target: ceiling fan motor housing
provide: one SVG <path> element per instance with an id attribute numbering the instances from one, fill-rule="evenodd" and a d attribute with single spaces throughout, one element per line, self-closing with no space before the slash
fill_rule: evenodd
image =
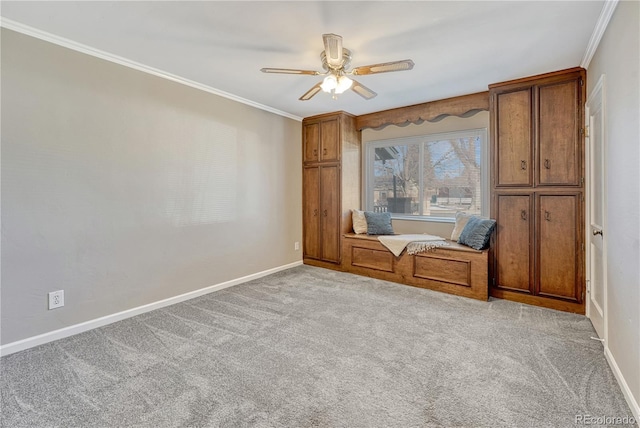
<path id="1" fill-rule="evenodd" d="M 321 51 L 320 57 L 322 62 L 322 66 L 325 71 L 334 70 L 341 70 L 345 71 L 350 66 L 351 60 L 351 52 L 349 49 L 343 48 L 343 53 L 341 65 L 337 67 L 331 67 L 328 63 L 326 55 L 326 51 Z"/>

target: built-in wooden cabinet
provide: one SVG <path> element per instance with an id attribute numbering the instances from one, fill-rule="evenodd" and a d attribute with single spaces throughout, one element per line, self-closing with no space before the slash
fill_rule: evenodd
<path id="1" fill-rule="evenodd" d="M 494 215 L 497 224 L 494 248 L 495 268 L 494 272 L 495 278 L 495 286 L 507 290 L 513 290 L 533 295 L 533 268 L 534 264 L 533 257 L 534 227 L 530 219 L 533 217 L 533 206 L 534 199 L 532 194 L 515 192 L 507 193 L 502 192 L 494 195 Z"/>
<path id="2" fill-rule="evenodd" d="M 303 258 L 305 263 L 338 269 L 342 260 L 341 247 L 343 233 L 352 232 L 351 209 L 360 207 L 360 132 L 355 129 L 355 116 L 340 112 L 303 119 Z"/>
<path id="3" fill-rule="evenodd" d="M 340 160 L 340 117 L 328 117 L 309 123 L 304 126 L 303 148 L 304 158 L 304 162 L 336 162 Z"/>
<path id="4" fill-rule="evenodd" d="M 584 135 L 583 130 L 585 69 L 576 68 L 490 86 L 492 185 L 492 215 L 498 220 L 494 249 L 494 277 L 491 292 L 493 296 L 574 312 L 584 313 L 583 295 L 584 291 Z"/>
<path id="5" fill-rule="evenodd" d="M 327 165 L 305 166 L 303 170 L 304 206 L 304 216 L 305 232 L 303 253 L 307 257 L 336 263 L 340 263 L 340 192 L 335 190 L 339 188 L 340 178 L 340 166 L 335 164 Z"/>
<path id="6" fill-rule="evenodd" d="M 511 186 L 520 187 L 533 185 L 533 144 L 532 91 L 530 87 L 507 90 L 496 90 L 493 96 L 495 108 L 494 119 L 495 123 L 494 150 L 496 162 L 494 172 L 497 187 L 507 187 Z"/>
<path id="7" fill-rule="evenodd" d="M 583 275 L 583 232 L 582 217 L 583 208 L 581 192 L 558 192 L 554 193 L 540 192 L 536 194 L 537 221 L 536 228 L 537 233 L 536 268 L 535 294 L 539 296 L 560 299 L 571 302 L 582 303 L 582 296 L 584 280 Z"/>

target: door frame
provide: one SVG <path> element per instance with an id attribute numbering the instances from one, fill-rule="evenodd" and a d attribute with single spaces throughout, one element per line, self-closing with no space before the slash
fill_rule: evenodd
<path id="1" fill-rule="evenodd" d="M 585 152 L 585 195 L 586 199 L 585 210 L 585 269 L 587 289 L 587 300 L 585 303 L 585 313 L 588 318 L 591 318 L 590 310 L 591 292 L 591 244 L 592 204 L 595 202 L 591 193 L 592 167 L 592 141 L 590 125 L 590 111 L 589 106 L 593 104 L 595 100 L 600 103 L 600 107 L 603 117 L 601 125 L 602 127 L 601 132 L 603 137 L 601 143 L 603 184 L 606 183 L 606 142 L 603 138 L 606 136 L 605 83 L 605 76 L 603 73 L 588 96 L 585 105 L 585 127 L 586 131 Z M 607 297 L 608 292 L 607 281 L 607 236 L 603 234 L 603 247 L 602 251 L 603 269 L 603 337 L 601 338 L 606 349 L 608 342 L 608 313 L 607 306 L 608 302 Z M 602 218 L 602 223 L 603 230 L 607 222 L 606 209 L 603 209 Z M 603 185 L 603 197 L 604 207 L 606 207 L 606 189 Z"/>

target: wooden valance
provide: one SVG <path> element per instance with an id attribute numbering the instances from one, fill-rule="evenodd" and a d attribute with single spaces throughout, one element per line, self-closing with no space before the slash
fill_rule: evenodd
<path id="1" fill-rule="evenodd" d="M 480 111 L 489 111 L 489 91 L 461 96 L 430 102 L 362 115 L 357 117 L 356 122 L 357 131 L 366 128 L 380 129 L 390 125 L 404 126 L 411 123 L 415 124 L 419 124 L 425 121 L 433 122 L 448 116 L 468 117 Z"/>

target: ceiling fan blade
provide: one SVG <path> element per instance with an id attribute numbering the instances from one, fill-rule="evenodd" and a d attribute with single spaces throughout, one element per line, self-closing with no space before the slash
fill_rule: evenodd
<path id="1" fill-rule="evenodd" d="M 368 100 L 373 98 L 377 96 L 377 93 L 366 87 L 358 82 L 354 80 L 352 84 L 351 89 L 359 95 Z"/>
<path id="2" fill-rule="evenodd" d="M 262 71 L 264 73 L 270 73 L 291 74 L 314 75 L 319 75 L 320 73 L 321 72 L 310 70 L 289 69 L 279 68 L 263 68 L 259 71 Z"/>
<path id="3" fill-rule="evenodd" d="M 339 68 L 342 64 L 343 60 L 343 56 L 342 37 L 338 35 L 330 33 L 331 34 L 323 34 L 323 40 L 324 44 L 327 63 L 330 67 L 335 68 Z"/>
<path id="4" fill-rule="evenodd" d="M 305 101 L 310 99 L 317 94 L 317 93 L 321 91 L 321 82 L 318 82 L 317 84 L 312 87 L 312 88 L 299 98 L 299 100 Z"/>
<path id="5" fill-rule="evenodd" d="M 397 61 L 357 67 L 352 70 L 350 74 L 357 75 L 364 75 L 398 71 L 411 70 L 414 66 L 414 62 L 409 59 L 405 60 Z"/>

